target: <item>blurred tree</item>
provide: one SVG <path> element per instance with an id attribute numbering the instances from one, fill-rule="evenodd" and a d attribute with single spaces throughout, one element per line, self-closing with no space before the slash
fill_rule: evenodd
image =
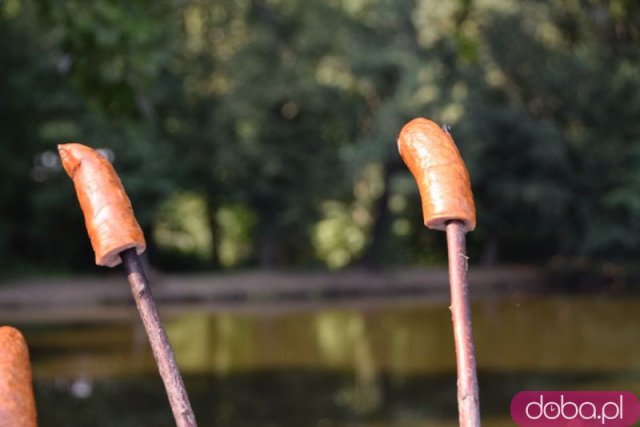
<path id="1" fill-rule="evenodd" d="M 640 228 L 634 218 L 638 216 L 639 190 L 637 171 L 640 109 L 637 94 L 640 81 L 630 70 L 639 66 L 638 23 L 638 7 L 628 2 L 585 2 L 582 7 L 558 1 L 549 3 L 526 2 L 502 11 L 492 7 L 475 11 L 474 19 L 484 23 L 479 41 L 483 51 L 472 75 L 465 78 L 474 85 L 465 106 L 466 113 L 460 127 L 465 140 L 469 141 L 468 150 L 481 215 L 482 235 L 491 241 L 499 241 L 506 251 L 521 259 L 547 257 L 554 254 L 587 255 L 610 258 L 633 253 L 638 247 Z"/>
<path id="2" fill-rule="evenodd" d="M 640 77 L 640 6 L 630 1 L 459 0 L 445 3 L 432 0 L 260 0 L 203 2 L 163 0 L 154 2 L 6 0 L 0 4 L 0 108 L 0 191 L 6 206 L 0 211 L 0 254 L 5 268 L 82 269 L 91 267 L 91 255 L 71 186 L 60 170 L 55 151 L 56 143 L 75 140 L 110 150 L 147 235 L 152 257 L 157 253 L 156 236 L 160 236 L 163 265 L 184 265 L 178 242 L 185 231 L 195 235 L 199 265 L 309 266 L 320 260 L 332 265 L 441 262 L 443 236 L 422 231 L 417 189 L 397 155 L 395 137 L 405 121 L 420 115 L 453 125 L 453 133 L 470 168 L 479 214 L 478 230 L 471 235 L 472 256 L 489 261 L 547 260 L 556 254 L 620 259 L 636 253 L 640 239 L 640 174 L 636 165 L 640 159 Z"/>
<path id="3" fill-rule="evenodd" d="M 368 253 L 380 247 L 378 258 L 387 263 L 398 239 L 415 254 L 427 251 L 435 243 L 393 236 L 388 201 L 396 194 L 418 199 L 415 188 L 396 181 L 408 172 L 394 173 L 398 156 L 391 142 L 404 121 L 421 114 L 454 125 L 453 132 L 470 169 L 479 213 L 479 228 L 471 237 L 474 253 L 489 263 L 498 260 L 543 260 L 556 254 L 618 258 L 637 249 L 640 229 L 633 219 L 638 213 L 638 182 L 633 171 L 638 159 L 637 101 L 634 96 L 640 80 L 629 72 L 638 65 L 638 7 L 627 2 L 592 2 L 580 8 L 573 3 L 468 1 L 450 2 L 445 8 L 429 0 L 414 2 L 371 2 L 391 31 L 375 42 L 379 53 L 375 57 L 362 48 L 363 57 L 384 61 L 385 45 L 390 53 L 386 68 L 395 79 L 376 80 L 379 104 L 369 112 L 374 128 L 361 131 L 356 157 L 361 160 L 368 158 L 385 165 L 386 187 L 377 204 Z M 411 216 L 410 224 L 420 224 L 419 210 L 399 214 Z M 383 35 L 386 27 L 378 24 L 374 35 Z M 411 16 L 412 20 L 402 22 L 402 17 Z M 391 238 L 377 240 L 384 233 Z"/>
<path id="4" fill-rule="evenodd" d="M 59 58 L 48 50 L 48 41 L 32 29 L 38 25 L 32 3 L 16 1 L 0 4 L 0 67 L 3 71 L 0 80 L 0 133 L 2 140 L 0 147 L 0 191 L 4 202 L 0 215 L 0 257 L 3 269 L 19 271 L 39 262 L 43 268 L 51 268 L 65 256 L 75 260 L 79 255 L 78 248 L 68 244 L 56 249 L 55 242 L 59 228 L 49 228 L 48 217 L 61 212 L 59 208 L 72 200 L 70 195 L 52 187 L 49 193 L 36 196 L 43 187 L 43 183 L 55 170 L 57 158 L 46 151 L 51 149 L 46 140 L 50 135 L 76 131 L 76 123 L 67 119 L 69 113 L 78 107 L 78 99 L 61 76 Z M 78 218 L 78 214 L 58 218 L 59 225 Z M 48 209 L 50 199 L 56 199 L 56 209 Z"/>
<path id="5" fill-rule="evenodd" d="M 78 141 L 110 150 L 136 208 L 136 213 L 143 227 L 148 230 L 157 204 L 173 184 L 166 178 L 172 156 L 171 149 L 158 135 L 154 125 L 153 108 L 171 95 L 158 90 L 152 91 L 150 81 L 161 76 L 163 55 L 157 55 L 171 50 L 158 37 L 169 37 L 170 25 L 163 26 L 158 16 L 149 16 L 145 8 L 129 10 L 126 6 L 115 7 L 113 2 L 97 2 L 87 7 L 71 2 L 36 2 L 16 0 L 8 3 L 3 11 L 2 40 L 3 47 L 0 58 L 7 76 L 0 86 L 3 101 L 0 122 L 7 152 L 3 159 L 12 166 L 3 169 L 3 191 L 14 212 L 7 210 L 2 222 L 10 231 L 3 233 L 3 258 L 11 270 L 19 269 L 22 262 L 45 269 L 89 268 L 92 259 L 87 237 L 82 234 L 82 222 L 72 186 L 62 172 L 57 158 L 56 145 L 61 142 Z"/>
<path id="6" fill-rule="evenodd" d="M 214 153 L 209 164 L 192 165 L 191 172 L 210 171 L 202 183 L 216 183 L 202 189 L 213 205 L 219 207 L 226 203 L 242 203 L 255 213 L 257 221 L 255 227 L 256 261 L 262 266 L 305 264 L 314 258 L 310 244 L 310 228 L 317 221 L 321 201 L 345 188 L 340 158 L 341 148 L 349 144 L 357 132 L 358 99 L 349 88 L 337 87 L 333 82 L 340 77 L 339 56 L 349 23 L 337 8 L 320 1 L 305 2 L 285 1 L 278 3 L 255 1 L 242 8 L 244 32 L 242 43 L 220 42 L 231 45 L 226 53 L 226 61 L 218 57 L 211 74 L 202 76 L 218 87 L 218 98 L 209 116 L 207 137 L 200 140 L 204 151 Z M 225 16 L 237 16 L 239 6 L 229 3 Z M 224 33 L 233 32 L 224 25 L 214 30 Z M 228 25 L 240 25 L 233 19 L 228 19 Z"/>

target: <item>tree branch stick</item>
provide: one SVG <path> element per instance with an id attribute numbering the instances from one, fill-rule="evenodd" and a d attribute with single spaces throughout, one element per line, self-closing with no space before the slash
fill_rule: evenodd
<path id="1" fill-rule="evenodd" d="M 459 421 L 461 427 L 480 427 L 480 420 L 478 383 L 477 381 L 475 351 L 472 334 L 471 312 L 469 298 L 467 275 L 467 260 L 465 244 L 465 227 L 460 221 L 449 221 L 446 225 L 446 231 L 448 251 L 450 287 L 451 291 L 451 307 L 457 367 L 457 377 Z"/>
<path id="2" fill-rule="evenodd" d="M 165 330 L 161 322 L 158 310 L 153 300 L 149 283 L 140 260 L 134 247 L 123 251 L 120 255 L 123 262 L 134 299 L 149 340 L 169 401 L 176 423 L 177 427 L 198 427 L 174 355 Z"/>

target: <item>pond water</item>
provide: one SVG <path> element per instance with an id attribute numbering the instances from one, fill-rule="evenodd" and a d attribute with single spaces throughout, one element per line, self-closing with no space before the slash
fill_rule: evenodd
<path id="1" fill-rule="evenodd" d="M 326 427 L 349 426 L 376 427 L 457 426 L 455 370 L 450 314 L 445 302 L 416 301 L 413 305 L 370 309 L 331 309 L 273 315 L 226 313 L 213 314 L 199 310 L 165 320 L 200 426 L 235 427 Z M 473 306 L 483 421 L 484 426 L 511 426 L 508 403 L 517 391 L 553 389 L 627 390 L 640 394 L 640 298 L 570 297 L 544 297 L 477 301 Z M 139 320 L 114 323 L 83 323 L 47 325 L 19 325 L 28 339 L 32 356 L 40 427 L 55 426 L 173 426 L 171 414 Z"/>

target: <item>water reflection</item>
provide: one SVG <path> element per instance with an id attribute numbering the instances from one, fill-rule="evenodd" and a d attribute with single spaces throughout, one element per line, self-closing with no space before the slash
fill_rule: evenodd
<path id="1" fill-rule="evenodd" d="M 456 425 L 454 359 L 450 315 L 447 306 L 439 303 L 410 307 L 391 307 L 381 310 L 334 310 L 281 315 L 213 314 L 197 312 L 165 321 L 202 425 L 231 426 L 369 426 Z M 554 297 L 518 301 L 484 301 L 474 304 L 474 330 L 477 343 L 482 405 L 486 426 L 511 425 L 508 415 L 510 397 L 522 389 L 619 389 L 640 393 L 640 300 Z M 32 353 L 42 426 L 53 425 L 171 425 L 171 418 L 143 331 L 138 323 L 24 327 Z M 75 420 L 59 421 L 64 414 L 83 413 Z"/>

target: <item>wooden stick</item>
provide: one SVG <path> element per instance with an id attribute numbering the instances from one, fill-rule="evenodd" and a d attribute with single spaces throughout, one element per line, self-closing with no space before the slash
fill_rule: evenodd
<path id="1" fill-rule="evenodd" d="M 134 247 L 120 253 L 135 302 L 146 332 L 162 379 L 164 384 L 177 427 L 197 427 L 196 421 L 174 355 L 165 330 L 161 322 L 158 310 L 153 300 L 149 283 L 140 260 Z"/>
<path id="2" fill-rule="evenodd" d="M 459 221 L 448 221 L 446 225 L 446 231 L 448 251 L 451 298 L 451 307 L 455 347 L 456 351 L 459 422 L 461 427 L 480 427 L 479 397 L 474 344 L 472 334 L 471 312 L 469 298 L 467 275 L 467 260 L 465 242 L 466 229 L 463 223 Z"/>

